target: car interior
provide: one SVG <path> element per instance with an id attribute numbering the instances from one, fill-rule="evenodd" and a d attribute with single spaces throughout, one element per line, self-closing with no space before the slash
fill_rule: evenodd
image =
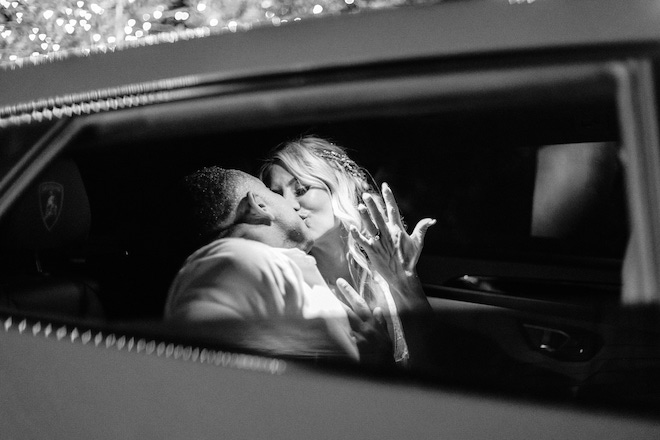
<path id="1" fill-rule="evenodd" d="M 418 270 L 438 324 L 432 340 L 439 378 L 448 383 L 470 384 L 553 398 L 579 398 L 587 402 L 658 402 L 658 383 L 651 380 L 660 365 L 652 349 L 658 334 L 636 325 L 621 308 L 622 270 L 630 231 L 619 115 L 611 78 L 592 66 L 570 63 L 519 67 L 505 64 L 492 69 L 426 62 L 411 66 L 384 65 L 355 71 L 332 70 L 214 83 L 180 91 L 165 102 L 7 128 L 2 132 L 6 169 L 23 169 L 22 177 L 4 172 L 20 190 L 3 204 L 9 207 L 0 219 L 1 258 L 0 307 L 5 314 L 100 325 L 159 322 L 170 282 L 191 249 L 176 233 L 177 207 L 172 195 L 177 182 L 188 173 L 211 164 L 256 173 L 269 149 L 307 133 L 324 137 L 340 145 L 379 182 L 389 182 L 409 229 L 426 216 L 438 220 L 428 233 Z M 49 198 L 57 202 L 59 212 L 49 212 Z M 37 157 L 32 166 L 21 164 L 25 157 Z"/>

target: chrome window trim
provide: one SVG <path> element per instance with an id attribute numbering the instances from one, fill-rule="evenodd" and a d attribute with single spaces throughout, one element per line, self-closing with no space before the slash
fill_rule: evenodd
<path id="1" fill-rule="evenodd" d="M 163 338 L 135 337 L 120 331 L 107 331 L 88 328 L 84 325 L 58 324 L 50 322 L 46 319 L 36 319 L 20 318 L 9 316 L 0 316 L 0 331 L 7 333 L 17 332 L 21 335 L 26 336 L 39 337 L 65 343 L 78 344 L 163 358 L 195 363 L 213 365 L 233 369 L 237 369 L 276 375 L 284 374 L 287 369 L 287 363 L 284 359 L 271 358 L 249 354 L 204 348 L 192 345 L 172 343 Z"/>
<path id="2" fill-rule="evenodd" d="M 140 84 L 135 84 L 74 94 L 59 96 L 7 106 L 0 108 L 0 129 L 45 120 L 61 119 L 67 117 L 93 114 L 103 112 L 172 101 L 186 94 L 186 90 L 199 84 L 198 78 L 193 76 L 185 77 Z"/>

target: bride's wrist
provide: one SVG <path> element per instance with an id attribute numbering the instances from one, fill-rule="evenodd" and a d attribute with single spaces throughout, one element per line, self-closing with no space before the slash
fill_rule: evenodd
<path id="1" fill-rule="evenodd" d="M 428 310 L 430 307 L 421 282 L 416 273 L 413 273 L 389 283 L 393 296 L 398 297 L 397 305 L 401 311 L 406 310 L 413 311 Z"/>

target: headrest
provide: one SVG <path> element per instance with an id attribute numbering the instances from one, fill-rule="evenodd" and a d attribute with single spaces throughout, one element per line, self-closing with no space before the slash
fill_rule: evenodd
<path id="1" fill-rule="evenodd" d="M 91 219 L 90 206 L 80 173 L 76 164 L 71 159 L 57 159 L 35 179 L 12 207 L 2 227 L 2 243 L 15 248 L 30 250 L 40 250 L 72 247 L 85 241 L 89 234 Z"/>

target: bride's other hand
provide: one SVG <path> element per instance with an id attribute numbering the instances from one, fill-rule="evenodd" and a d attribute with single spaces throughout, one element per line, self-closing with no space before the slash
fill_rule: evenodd
<path id="1" fill-rule="evenodd" d="M 345 308 L 356 344 L 359 352 L 361 362 L 366 363 L 388 364 L 392 363 L 393 357 L 393 345 L 387 328 L 387 324 L 381 308 L 376 306 L 372 311 L 366 303 L 349 283 L 340 277 L 336 283 L 338 289 L 348 304 Z"/>

